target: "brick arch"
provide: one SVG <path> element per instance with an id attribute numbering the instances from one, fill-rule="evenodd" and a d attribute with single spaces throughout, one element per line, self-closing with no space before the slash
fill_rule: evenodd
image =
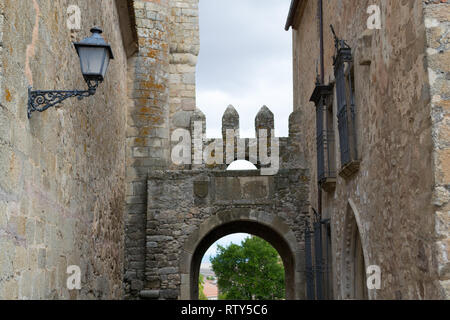
<path id="1" fill-rule="evenodd" d="M 286 297 L 288 300 L 305 299 L 305 275 L 303 269 L 303 251 L 299 246 L 294 233 L 282 219 L 274 215 L 263 212 L 242 211 L 242 209 L 232 209 L 223 211 L 211 217 L 201 224 L 186 240 L 183 246 L 179 267 L 181 274 L 181 299 L 193 300 L 198 299 L 198 285 L 199 271 L 202 258 L 210 246 L 219 239 L 227 235 L 235 233 L 248 233 L 259 237 L 270 243 L 278 252 L 283 261 L 285 270 L 286 288 Z"/>

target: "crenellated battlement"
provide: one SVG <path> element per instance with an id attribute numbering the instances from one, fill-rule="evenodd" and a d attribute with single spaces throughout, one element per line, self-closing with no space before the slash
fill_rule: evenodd
<path id="1" fill-rule="evenodd" d="M 173 164 L 171 169 L 178 170 L 199 170 L 203 169 L 218 170 L 226 170 L 231 163 L 237 160 L 245 160 L 251 162 L 259 169 L 265 170 L 272 167 L 281 168 L 303 168 L 300 163 L 302 153 L 300 148 L 293 143 L 289 137 L 281 138 L 275 136 L 275 127 L 274 114 L 267 106 L 263 106 L 255 117 L 255 138 L 241 138 L 240 129 L 240 115 L 233 106 L 229 104 L 222 117 L 222 138 L 215 139 L 206 137 L 206 117 L 200 109 L 190 112 L 181 111 L 174 115 L 174 123 L 178 124 L 178 128 L 172 128 L 171 145 L 171 156 Z"/>

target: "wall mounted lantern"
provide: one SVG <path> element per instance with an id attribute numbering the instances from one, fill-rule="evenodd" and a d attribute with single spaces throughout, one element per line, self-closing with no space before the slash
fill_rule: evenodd
<path id="1" fill-rule="evenodd" d="M 109 64 L 110 59 L 114 59 L 111 46 L 107 44 L 101 35 L 102 29 L 95 27 L 90 30 L 92 35 L 78 43 L 74 43 L 74 45 L 80 60 L 81 72 L 88 86 L 88 90 L 80 91 L 81 90 L 65 91 L 34 91 L 29 87 L 28 96 L 29 94 L 28 105 L 28 117 L 30 120 L 33 111 L 43 112 L 49 108 L 61 103 L 65 100 L 72 97 L 78 97 L 79 100 L 94 95 L 99 84 L 104 80 Z"/>

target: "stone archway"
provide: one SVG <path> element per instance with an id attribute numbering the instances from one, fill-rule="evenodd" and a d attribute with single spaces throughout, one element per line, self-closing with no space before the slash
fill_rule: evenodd
<path id="1" fill-rule="evenodd" d="M 342 277 L 342 298 L 346 299 L 367 300 L 369 296 L 366 282 L 367 254 L 364 249 L 363 240 L 364 239 L 361 233 L 361 228 L 359 212 L 358 212 L 354 203 L 350 200 L 347 206 L 347 210 L 344 225 L 343 250 L 342 269 L 341 267 Z"/>
<path id="2" fill-rule="evenodd" d="M 189 10 L 185 10 L 186 0 L 181 0 L 173 4 L 166 1 L 153 1 L 139 4 L 138 22 L 156 22 L 165 29 L 157 34 L 145 31 L 139 34 L 141 52 L 133 63 L 135 72 L 145 70 L 149 72 L 136 74 L 133 103 L 129 108 L 127 135 L 127 172 L 124 280 L 127 298 L 158 299 L 175 299 L 191 297 L 186 285 L 191 270 L 179 260 L 191 258 L 197 248 L 198 243 L 183 252 L 183 244 L 195 241 L 186 239 L 203 239 L 212 229 L 196 238 L 191 232 L 202 229 L 208 219 L 214 220 L 217 213 L 230 208 L 243 208 L 252 212 L 247 214 L 238 225 L 252 233 L 256 226 L 266 226 L 269 234 L 278 234 L 283 247 L 290 247 L 290 254 L 295 262 L 295 293 L 289 297 L 304 298 L 306 288 L 302 273 L 298 275 L 304 254 L 304 232 L 310 209 L 310 174 L 302 147 L 298 142 L 302 132 L 299 121 L 289 121 L 289 137 L 275 137 L 274 114 L 266 107 L 262 107 L 255 118 L 255 136 L 262 139 L 240 137 L 239 113 L 230 106 L 222 117 L 222 139 L 209 139 L 206 134 L 206 116 L 195 106 L 195 68 L 198 52 L 198 18 L 196 1 L 189 1 Z M 243 221 L 256 221 L 250 217 L 254 212 L 267 212 L 282 220 L 291 232 L 287 234 L 262 221 L 245 228 Z M 225 171 L 227 164 L 237 159 L 251 161 L 260 170 L 244 171 Z M 173 161 L 174 150 L 179 144 L 187 149 L 182 149 L 183 161 Z M 193 33 L 187 38 L 179 37 L 188 26 Z M 181 26 L 178 22 L 180 15 L 190 21 Z M 174 131 L 183 132 L 182 139 L 175 139 Z M 190 139 L 191 156 L 186 142 Z M 178 45 L 178 49 L 172 53 L 170 48 Z M 298 245 L 293 247 L 288 235 Z M 183 39 L 183 45 L 178 44 L 179 39 Z M 180 85 L 186 88 L 179 92 Z M 233 130 L 234 134 L 226 135 Z"/>
<path id="3" fill-rule="evenodd" d="M 199 271 L 202 258 L 206 251 L 214 242 L 227 235 L 234 233 L 248 233 L 259 237 L 270 243 L 278 252 L 282 258 L 285 270 L 286 288 L 286 297 L 288 300 L 305 299 L 305 277 L 303 268 L 304 264 L 303 259 L 303 251 L 299 246 L 296 238 L 294 234 L 290 229 L 279 217 L 263 212 L 253 213 L 249 210 L 244 210 L 238 208 L 224 211 L 223 211 L 211 217 L 199 226 L 199 227 L 186 241 L 183 247 L 182 256 L 180 260 L 181 284 L 181 299 L 186 300 L 193 300 L 198 299 L 198 283 Z"/>

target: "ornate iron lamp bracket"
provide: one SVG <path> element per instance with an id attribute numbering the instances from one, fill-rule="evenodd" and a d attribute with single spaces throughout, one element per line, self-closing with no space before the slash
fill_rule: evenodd
<path id="1" fill-rule="evenodd" d="M 29 97 L 28 100 L 28 119 L 30 119 L 32 112 L 39 111 L 37 112 L 42 112 L 48 109 L 61 103 L 65 100 L 72 97 L 76 97 L 80 100 L 95 94 L 99 84 L 99 80 L 91 80 L 87 82 L 88 86 L 88 90 L 80 91 L 81 90 L 65 91 L 56 90 L 58 91 L 44 90 L 46 91 L 41 90 L 33 91 L 31 87 L 29 87 L 28 92 Z"/>

